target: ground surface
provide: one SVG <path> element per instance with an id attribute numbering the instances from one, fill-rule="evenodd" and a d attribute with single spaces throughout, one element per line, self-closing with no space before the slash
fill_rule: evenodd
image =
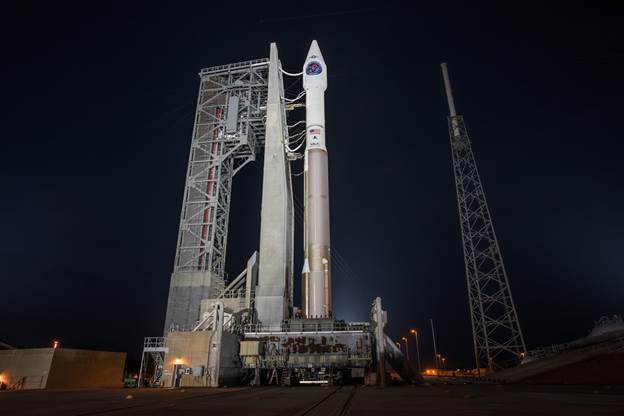
<path id="1" fill-rule="evenodd" d="M 416 387 L 406 386 L 381 389 L 373 387 L 312 387 L 282 388 L 275 387 L 249 388 L 159 390 L 151 389 L 48 391 L 28 391 L 0 392 L 0 415 L 47 415 L 72 416 L 85 415 L 252 415 L 256 416 L 271 415 L 406 415 L 410 414 L 461 415 L 607 415 L 624 415 L 624 390 L 601 387 L 548 386 L 435 385 L 426 387 Z"/>

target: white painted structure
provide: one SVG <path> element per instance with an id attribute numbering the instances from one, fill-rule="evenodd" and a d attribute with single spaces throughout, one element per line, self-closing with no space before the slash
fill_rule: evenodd
<path id="1" fill-rule="evenodd" d="M 325 137 L 325 121 L 324 94 L 327 87 L 327 68 L 317 42 L 313 40 L 303 67 L 303 85 L 306 95 L 306 146 L 304 158 L 304 192 L 305 218 L 304 245 L 303 288 L 302 292 L 304 313 L 307 318 L 324 318 L 331 317 L 331 283 L 329 197 L 328 172 L 328 156 Z"/>

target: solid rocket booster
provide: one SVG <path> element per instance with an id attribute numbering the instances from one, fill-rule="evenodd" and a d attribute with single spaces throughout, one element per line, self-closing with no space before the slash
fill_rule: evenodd
<path id="1" fill-rule="evenodd" d="M 302 291 L 304 312 L 307 318 L 323 318 L 331 316 L 330 236 L 329 209 L 328 157 L 325 139 L 324 93 L 327 87 L 327 68 L 317 43 L 314 39 L 311 45 L 303 69 L 303 86 L 306 93 L 306 145 L 304 159 L 304 203 L 305 207 L 304 220 L 304 263 L 302 275 L 303 280 Z"/>

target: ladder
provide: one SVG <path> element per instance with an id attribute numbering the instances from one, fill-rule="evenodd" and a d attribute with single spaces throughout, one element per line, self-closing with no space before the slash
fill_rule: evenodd
<path id="1" fill-rule="evenodd" d="M 289 368 L 284 368 L 281 373 L 281 377 L 280 384 L 282 386 L 291 386 L 291 373 Z"/>

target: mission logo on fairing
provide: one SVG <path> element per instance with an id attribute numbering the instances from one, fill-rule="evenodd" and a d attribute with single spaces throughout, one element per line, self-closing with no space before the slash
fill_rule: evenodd
<path id="1" fill-rule="evenodd" d="M 317 75 L 321 74 L 322 70 L 322 67 L 319 62 L 311 61 L 306 68 L 306 75 Z"/>

